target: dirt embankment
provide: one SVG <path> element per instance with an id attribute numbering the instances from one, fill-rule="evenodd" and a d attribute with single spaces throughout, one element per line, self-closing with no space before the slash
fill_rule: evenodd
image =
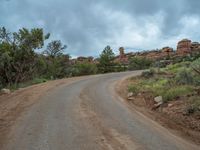
<path id="1" fill-rule="evenodd" d="M 58 80 L 51 81 L 44 83 L 35 85 L 25 88 L 20 89 L 15 91 L 10 94 L 2 95 L 0 95 L 0 143 L 0 149 L 4 142 L 5 142 L 8 135 L 9 131 L 11 127 L 15 122 L 18 117 L 28 108 L 39 100 L 41 96 L 44 96 L 46 92 L 47 92 L 54 89 L 55 88 L 62 86 L 65 86 L 74 82 L 82 79 L 86 77 L 76 77 L 74 78 L 70 78 Z"/>
<path id="2" fill-rule="evenodd" d="M 140 94 L 132 100 L 128 100 L 127 98 L 128 92 L 128 85 L 130 84 L 130 79 L 124 79 L 117 83 L 116 89 L 117 93 L 121 96 L 130 107 L 131 108 L 135 109 L 140 112 L 157 122 L 168 129 L 175 134 L 179 134 L 178 135 L 199 145 L 200 145 L 200 133 L 196 128 L 192 128 L 190 124 L 198 125 L 200 122 L 200 120 L 191 121 L 195 119 L 189 118 L 189 116 L 184 116 L 181 112 L 180 114 L 180 110 L 182 110 L 183 102 L 179 101 L 177 101 L 171 102 L 170 107 L 166 107 L 161 109 L 152 110 L 152 101 L 148 99 L 148 93 L 147 95 L 143 94 Z M 131 81 L 131 82 L 135 82 L 133 81 Z"/>

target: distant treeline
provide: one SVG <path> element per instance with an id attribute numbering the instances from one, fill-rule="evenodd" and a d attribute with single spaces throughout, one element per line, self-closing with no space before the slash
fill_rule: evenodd
<path id="1" fill-rule="evenodd" d="M 28 29 L 24 28 L 20 29 L 16 32 L 11 33 L 4 27 L 0 27 L 0 88 L 6 87 L 8 88 L 17 87 L 21 83 L 25 83 L 36 79 L 40 82 L 45 81 L 49 79 L 55 79 L 73 76 L 86 75 L 100 73 L 115 72 L 120 71 L 124 71 L 128 69 L 134 70 L 135 69 L 143 69 L 148 68 L 151 64 L 150 60 L 132 59 L 130 62 L 130 66 L 118 63 L 114 63 L 115 56 L 110 46 L 106 46 L 100 55 L 98 59 L 98 63 L 97 64 L 87 61 L 74 63 L 73 65 L 70 61 L 70 54 L 64 54 L 64 50 L 68 47 L 62 44 L 60 40 L 54 40 L 47 44 L 44 44 L 47 39 L 49 39 L 50 35 L 49 33 L 47 34 L 44 33 L 43 29 L 39 28 Z M 42 53 L 36 53 L 39 49 Z M 48 45 L 45 48 L 44 45 Z"/>

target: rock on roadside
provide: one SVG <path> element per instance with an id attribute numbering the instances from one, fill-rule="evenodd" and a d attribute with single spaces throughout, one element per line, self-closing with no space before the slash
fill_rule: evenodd
<path id="1" fill-rule="evenodd" d="M 134 100 L 133 95 L 134 95 L 133 92 L 129 92 L 127 95 L 127 99 L 130 100 Z"/>
<path id="2" fill-rule="evenodd" d="M 10 89 L 4 89 L 6 88 L 2 89 L 1 89 L 0 93 L 3 94 L 10 94 L 11 93 Z"/>
<path id="3" fill-rule="evenodd" d="M 163 103 L 163 99 L 162 96 L 158 96 L 154 98 L 154 101 L 157 103 Z"/>
<path id="4" fill-rule="evenodd" d="M 127 95 L 128 99 L 129 98 L 133 96 L 133 92 L 129 92 Z"/>
<path id="5" fill-rule="evenodd" d="M 152 109 L 153 110 L 157 109 L 159 107 L 163 104 L 163 100 L 162 96 L 158 96 L 154 98 L 154 102 L 155 100 L 156 104 L 155 103 Z"/>

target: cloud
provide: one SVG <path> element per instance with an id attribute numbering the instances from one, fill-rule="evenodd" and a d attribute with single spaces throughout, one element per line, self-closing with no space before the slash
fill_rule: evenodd
<path id="1" fill-rule="evenodd" d="M 22 27 L 32 28 L 35 27 L 42 27 L 46 32 L 50 32 L 52 39 L 61 39 L 63 43 L 68 45 L 67 52 L 74 56 L 78 56 L 80 55 L 87 56 L 89 55 L 98 56 L 99 54 L 106 45 L 111 45 L 117 54 L 118 50 L 118 47 L 123 46 L 129 51 L 145 49 L 145 50 L 150 49 L 160 48 L 164 46 L 171 46 L 175 48 L 177 41 L 183 38 L 190 38 L 196 41 L 200 38 L 199 30 L 200 20 L 200 9 L 199 11 L 200 1 L 178 0 L 174 1 L 174 0 L 163 1 L 159 0 L 86 0 L 56 0 L 58 1 L 50 0 L 1 0 L 0 11 L 0 26 L 5 26 L 11 31 L 15 31 Z"/>

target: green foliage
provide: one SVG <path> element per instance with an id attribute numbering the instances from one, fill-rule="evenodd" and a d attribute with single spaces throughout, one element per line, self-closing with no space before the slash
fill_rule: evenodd
<path id="1" fill-rule="evenodd" d="M 49 38 L 50 34 L 44 35 L 43 30 L 44 29 L 36 28 L 29 30 L 25 28 L 19 29 L 18 32 L 11 33 L 7 31 L 3 26 L 0 30 L 0 88 L 7 86 L 10 87 L 18 87 L 19 84 L 25 84 L 30 82 L 28 81 L 34 81 L 29 83 L 34 85 L 35 78 L 49 78 L 47 79 L 53 78 L 53 79 L 57 78 L 61 78 L 66 76 L 65 71 L 69 63 L 69 55 L 65 55 L 61 52 L 67 47 L 62 45 L 61 41 L 57 40 L 49 43 L 45 51 L 45 55 L 41 54 L 41 56 L 34 51 L 43 48 L 45 40 Z M 39 80 L 35 82 L 40 82 Z"/>
<path id="2" fill-rule="evenodd" d="M 47 45 L 47 48 L 44 52 L 44 54 L 47 54 L 47 56 L 54 58 L 62 55 L 63 50 L 67 48 L 67 46 L 66 45 L 62 45 L 61 41 L 60 40 L 56 40 L 51 42 Z"/>
<path id="3" fill-rule="evenodd" d="M 199 92 L 200 78 L 199 74 L 200 66 L 200 59 L 196 59 L 196 60 L 192 62 L 190 61 L 179 62 L 179 63 L 169 65 L 165 68 L 162 68 L 161 71 L 157 72 L 155 70 L 145 71 L 142 73 L 142 77 L 134 79 L 138 82 L 135 84 L 129 85 L 128 88 L 129 91 L 133 91 L 134 93 L 143 92 L 147 92 L 151 93 L 154 97 L 158 96 L 162 96 L 163 97 L 163 101 L 166 102 L 173 100 L 180 99 L 186 100 L 186 102 L 192 97 L 190 104 L 186 105 L 185 111 L 188 115 L 200 111 L 200 105 Z"/>
<path id="4" fill-rule="evenodd" d="M 47 78 L 55 79 L 60 78 L 62 78 L 68 75 L 66 73 L 66 68 L 69 67 L 69 55 L 66 55 L 62 54 L 62 55 L 54 57 L 49 56 L 45 59 L 48 59 L 46 60 L 47 68 L 46 72 Z"/>
<path id="5" fill-rule="evenodd" d="M 96 74 L 98 69 L 97 68 L 96 64 L 94 64 L 87 62 L 83 62 L 85 63 L 78 63 L 74 65 L 72 70 L 70 71 L 72 71 L 72 75 L 76 76 L 81 75 L 87 75 Z"/>
<path id="6" fill-rule="evenodd" d="M 128 92 L 132 92 L 133 94 L 137 94 L 139 91 L 140 90 L 138 86 L 134 85 L 129 85 L 128 88 Z"/>
<path id="7" fill-rule="evenodd" d="M 114 70 L 114 66 L 113 68 L 114 64 L 113 62 L 115 57 L 115 56 L 110 46 L 106 46 L 105 48 L 100 55 L 98 67 L 99 72 L 104 73 L 113 72 Z"/>
<path id="8" fill-rule="evenodd" d="M 168 82 L 170 82 L 166 79 L 162 78 L 158 79 L 153 79 L 145 80 L 140 83 L 142 89 L 149 91 L 152 91 L 155 97 L 156 96 L 163 95 L 163 93 L 168 87 Z"/>
<path id="9" fill-rule="evenodd" d="M 160 79 L 162 80 L 158 80 L 158 81 L 148 85 L 148 84 L 144 86 L 148 91 L 152 91 L 155 97 L 156 96 L 162 96 L 164 101 L 166 102 L 170 100 L 174 100 L 173 99 L 178 97 L 181 96 L 189 94 L 193 92 L 193 88 L 192 88 L 189 86 L 182 86 L 170 87 L 168 83 L 168 80 L 166 79 Z"/>
<path id="10" fill-rule="evenodd" d="M 143 71 L 141 75 L 142 77 L 147 78 L 153 77 L 155 73 L 155 70 L 153 69 L 148 70 L 150 71 Z"/>
<path id="11" fill-rule="evenodd" d="M 7 88 L 12 89 L 10 90 L 15 90 L 19 88 L 23 88 L 27 87 L 31 85 L 42 83 L 49 81 L 48 80 L 44 78 L 34 78 L 34 79 L 29 81 L 23 82 L 20 83 L 7 86 Z"/>
<path id="12" fill-rule="evenodd" d="M 4 27 L 0 28 L 0 88 L 7 87 L 14 87 L 25 86 L 31 84 L 39 83 L 45 81 L 42 79 L 54 79 L 73 76 L 83 75 L 87 75 L 99 73 L 117 72 L 121 71 L 130 70 L 135 70 L 146 69 L 152 66 L 152 61 L 146 58 L 134 57 L 129 59 L 129 65 L 115 62 L 115 56 L 110 46 L 106 46 L 100 55 L 99 62 L 100 63 L 94 64 L 88 61 L 82 62 L 83 63 L 70 61 L 70 57 L 68 54 L 64 54 L 64 50 L 68 47 L 62 44 L 60 40 L 52 40 L 49 44 L 45 44 L 45 40 L 49 38 L 50 34 L 44 34 L 43 29 L 39 28 L 28 29 L 24 28 L 20 29 L 16 32 L 11 33 Z M 176 74 L 177 72 L 176 78 L 167 80 L 165 84 L 164 79 L 157 79 L 152 82 L 145 83 L 141 83 L 141 86 L 145 89 L 150 89 L 151 85 L 153 91 L 160 92 L 165 86 L 169 86 L 177 84 L 189 84 L 200 85 L 200 61 L 196 55 L 191 58 L 192 59 L 186 58 L 183 61 L 188 60 L 188 62 L 183 62 L 173 65 L 168 66 L 164 71 L 171 72 L 169 73 Z M 146 79 L 155 77 L 155 74 L 158 75 L 155 71 L 151 69 L 150 71 L 146 71 L 141 74 Z M 44 50 L 42 54 L 39 54 L 34 51 L 42 50 L 40 49 Z M 136 91 L 141 88 L 132 87 L 131 90 Z M 193 59 L 197 59 L 197 60 L 191 63 Z M 184 68 L 190 68 L 188 72 L 188 69 L 184 70 Z M 46 49 L 43 45 L 47 45 Z M 191 75 L 189 71 L 193 72 Z"/>
<path id="13" fill-rule="evenodd" d="M 44 35 L 43 30 L 44 29 L 41 29 L 37 28 L 29 30 L 25 28 L 20 29 L 18 32 L 11 33 L 7 31 L 3 26 L 0 30 L 0 68 L 1 84 L 4 86 L 8 84 L 17 84 L 24 81 L 32 79 L 35 71 L 36 65 L 35 57 L 36 55 L 34 51 L 34 50 L 42 48 L 44 44 L 44 40 L 48 37 Z"/>
<path id="14" fill-rule="evenodd" d="M 46 50 L 43 52 L 46 56 L 45 60 L 41 60 L 40 63 L 45 66 L 41 68 L 45 68 L 46 76 L 48 78 L 52 79 L 61 78 L 67 76 L 66 73 L 66 69 L 68 65 L 70 56 L 68 54 L 64 55 L 63 52 L 67 47 L 67 46 L 62 44 L 60 40 L 54 40 L 56 41 L 51 41 L 47 46 Z"/>
<path id="15" fill-rule="evenodd" d="M 128 66 L 129 70 L 136 70 L 147 69 L 151 66 L 152 62 L 151 60 L 144 58 L 136 57 L 132 57 L 131 59 L 130 57 L 129 64 L 129 68 Z"/>
<path id="16" fill-rule="evenodd" d="M 200 62 L 200 59 L 198 59 L 192 62 L 187 61 L 171 65 L 167 66 L 168 67 L 163 70 L 170 73 L 171 73 L 175 75 L 174 81 L 178 84 L 189 85 L 200 85 L 200 77 L 198 71 L 200 64 L 199 66 Z"/>
<path id="17" fill-rule="evenodd" d="M 164 91 L 163 91 L 162 95 L 165 102 L 166 101 L 173 100 L 175 98 L 186 95 L 191 94 L 193 92 L 193 88 L 189 86 L 179 86 L 177 87 L 173 87 L 168 90 Z"/>
<path id="18" fill-rule="evenodd" d="M 34 78 L 31 82 L 31 84 L 37 84 L 47 82 L 48 80 L 44 78 Z"/>
<path id="19" fill-rule="evenodd" d="M 190 69 L 184 69 L 186 68 L 179 70 L 175 78 L 175 79 L 178 84 L 187 85 L 185 84 L 192 85 L 194 82 L 194 78 Z"/>
<path id="20" fill-rule="evenodd" d="M 136 88 L 137 90 L 139 89 L 139 91 L 148 91 L 152 92 L 154 96 L 162 96 L 164 101 L 166 102 L 170 100 L 172 100 L 178 97 L 190 94 L 194 92 L 194 90 L 192 86 L 184 85 L 178 85 L 175 83 L 172 85 L 170 84 L 172 79 L 163 78 L 157 77 L 159 78 L 154 77 L 152 78 L 146 78 L 140 81 L 139 84 L 135 85 L 131 85 L 130 88 L 131 89 L 133 87 L 139 87 L 141 88 Z"/>
<path id="21" fill-rule="evenodd" d="M 152 66 L 158 68 L 163 68 L 167 66 L 167 64 L 168 66 L 171 61 L 166 59 L 167 60 L 158 60 L 154 62 L 153 62 Z"/>
<path id="22" fill-rule="evenodd" d="M 190 104 L 186 106 L 185 111 L 186 111 L 186 115 L 188 115 L 192 114 L 196 112 L 199 112 L 200 110 L 200 98 L 198 97 L 192 97 L 190 100 Z"/>
<path id="23" fill-rule="evenodd" d="M 200 75 L 200 58 L 198 58 L 198 59 L 194 61 L 191 65 L 191 67 L 195 72 L 196 73 L 199 75 Z"/>
<path id="24" fill-rule="evenodd" d="M 174 64 L 169 65 L 163 70 L 168 72 L 171 73 L 175 73 L 179 72 L 179 71 L 184 69 L 185 68 L 189 68 L 191 63 L 192 62 L 185 61 L 187 62 L 182 62 Z"/>
<path id="25" fill-rule="evenodd" d="M 196 86 L 200 86 L 200 76 L 194 75 L 193 78 L 193 85 Z"/>
<path id="26" fill-rule="evenodd" d="M 112 65 L 113 69 L 112 68 L 113 72 L 119 72 L 126 71 L 127 70 L 127 66 L 123 64 L 119 63 L 114 63 L 114 65 L 113 67 Z"/>

